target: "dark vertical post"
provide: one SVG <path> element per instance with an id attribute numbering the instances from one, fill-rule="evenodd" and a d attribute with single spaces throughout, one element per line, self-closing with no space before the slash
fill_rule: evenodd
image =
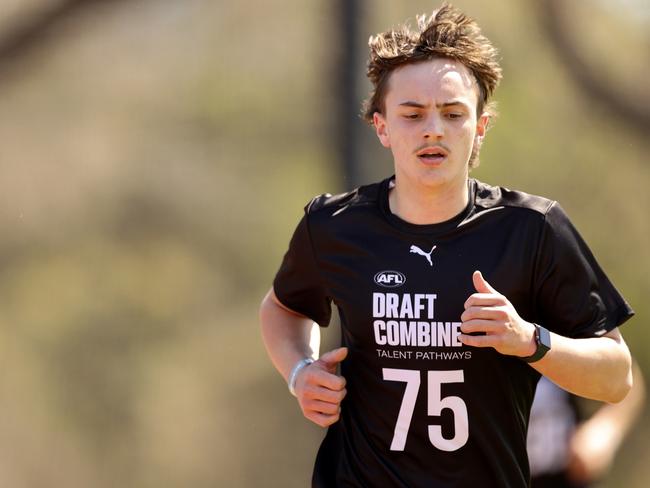
<path id="1" fill-rule="evenodd" d="M 360 22 L 361 0 L 338 0 L 336 26 L 333 28 L 338 29 L 339 49 L 339 54 L 335 69 L 337 79 L 336 110 L 337 119 L 334 123 L 337 142 L 337 151 L 343 179 L 342 184 L 344 190 L 349 190 L 361 184 L 362 175 L 359 159 L 360 99 L 358 91 L 358 78 L 362 73 L 363 67 L 357 47 L 360 31 L 359 26 Z"/>

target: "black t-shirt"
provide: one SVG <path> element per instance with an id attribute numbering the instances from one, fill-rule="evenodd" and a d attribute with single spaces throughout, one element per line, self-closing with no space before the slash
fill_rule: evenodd
<path id="1" fill-rule="evenodd" d="M 334 301 L 341 317 L 342 343 L 349 348 L 349 356 L 341 365 L 341 374 L 346 378 L 348 394 L 342 404 L 341 420 L 330 427 L 318 453 L 313 478 L 314 488 L 355 487 L 499 488 L 528 486 L 529 471 L 526 453 L 526 425 L 539 373 L 518 358 L 502 355 L 492 349 L 463 346 L 458 339 L 464 301 L 473 293 L 472 272 L 480 269 L 487 281 L 512 302 L 521 317 L 567 337 L 599 336 L 621 324 L 634 313 L 600 269 L 589 249 L 555 201 L 469 180 L 469 206 L 456 217 L 440 224 L 414 226 L 389 212 L 388 195 L 392 178 L 339 196 L 323 195 L 312 200 L 296 230 L 273 284 L 276 295 L 283 304 L 327 327 Z"/>

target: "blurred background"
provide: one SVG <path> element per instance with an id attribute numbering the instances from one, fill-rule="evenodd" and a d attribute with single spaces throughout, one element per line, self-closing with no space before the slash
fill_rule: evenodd
<path id="1" fill-rule="evenodd" d="M 306 421 L 267 358 L 259 334 L 256 308 L 271 282 L 306 202 L 317 193 L 348 191 L 360 181 L 375 181 L 391 174 L 391 159 L 357 115 L 370 87 L 364 79 L 367 37 L 439 5 L 419 0 L 312 1 L 102 0 L 0 0 L 0 479 L 1 487 L 308 487 L 314 456 L 323 432 Z M 645 374 L 650 377 L 649 305 L 650 285 L 649 153 L 650 149 L 650 5 L 647 1 L 561 0 L 457 0 L 455 4 L 474 17 L 501 51 L 504 80 L 496 95 L 501 114 L 487 136 L 475 178 L 559 199 L 601 263 L 638 314 L 621 330 Z M 603 486 L 641 488 L 650 477 L 650 420 L 647 413 L 627 440 Z M 325 348 L 339 341 L 335 326 L 324 331 Z"/>

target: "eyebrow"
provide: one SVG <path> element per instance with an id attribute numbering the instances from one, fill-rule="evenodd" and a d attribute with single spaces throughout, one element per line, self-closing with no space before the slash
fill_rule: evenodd
<path id="1" fill-rule="evenodd" d="M 430 105 L 408 100 L 407 101 L 400 103 L 399 106 L 418 108 L 422 108 L 423 109 L 428 107 Z M 436 108 L 444 108 L 444 107 L 460 105 L 466 107 L 467 107 L 467 104 L 459 100 L 454 100 L 446 102 L 440 104 L 436 104 Z"/>

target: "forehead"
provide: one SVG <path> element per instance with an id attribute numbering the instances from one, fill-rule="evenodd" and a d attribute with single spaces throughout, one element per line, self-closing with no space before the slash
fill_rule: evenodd
<path id="1" fill-rule="evenodd" d="M 451 59 L 437 58 L 431 60 L 405 65 L 392 72 L 388 81 L 388 87 L 385 100 L 387 106 L 401 103 L 406 100 L 424 103 L 430 102 L 437 103 L 443 103 L 451 99 L 463 101 L 472 107 L 477 107 L 479 89 L 475 78 L 471 71 L 461 63 Z"/>

